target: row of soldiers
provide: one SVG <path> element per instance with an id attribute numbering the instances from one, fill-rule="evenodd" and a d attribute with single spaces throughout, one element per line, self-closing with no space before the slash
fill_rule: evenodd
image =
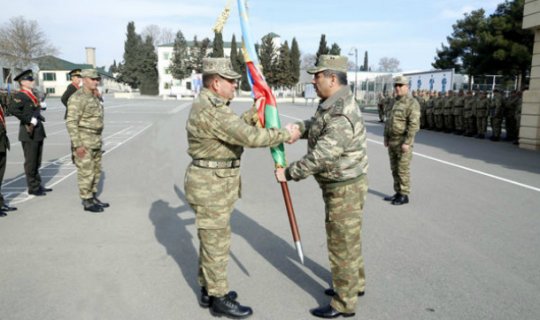
<path id="1" fill-rule="evenodd" d="M 522 98 L 521 91 L 513 91 L 506 97 L 496 88 L 490 98 L 487 92 L 483 91 L 474 92 L 461 90 L 456 93 L 450 90 L 445 93 L 441 92 L 417 90 L 412 93 L 413 97 L 419 102 L 421 109 L 421 128 L 485 139 L 489 120 L 492 130 L 491 141 L 500 141 L 504 121 L 506 132 L 505 140 L 517 142 L 520 124 Z M 392 108 L 395 98 L 389 95 L 385 96 L 381 94 L 378 105 L 380 122 L 384 122 Z"/>

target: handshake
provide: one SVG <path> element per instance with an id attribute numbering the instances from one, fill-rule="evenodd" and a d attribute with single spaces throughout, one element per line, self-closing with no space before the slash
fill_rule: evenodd
<path id="1" fill-rule="evenodd" d="M 301 135 L 300 128 L 298 124 L 290 123 L 285 126 L 285 129 L 290 133 L 291 137 L 288 141 L 285 141 L 289 144 L 292 144 L 299 140 Z"/>

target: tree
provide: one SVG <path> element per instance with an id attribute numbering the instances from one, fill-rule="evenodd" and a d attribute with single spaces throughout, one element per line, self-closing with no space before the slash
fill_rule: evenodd
<path id="1" fill-rule="evenodd" d="M 359 69 L 362 71 L 368 71 L 368 51 L 365 51 L 364 57 L 364 61 L 363 66 Z"/>
<path id="2" fill-rule="evenodd" d="M 188 51 L 190 68 L 196 72 L 197 73 L 201 73 L 202 71 L 202 59 L 200 59 L 200 45 L 196 35 L 195 35 L 191 46 Z"/>
<path id="3" fill-rule="evenodd" d="M 233 35 L 231 41 L 231 49 L 230 58 L 233 70 L 239 73 L 241 72 L 241 69 L 239 64 L 238 55 L 238 51 L 237 47 L 236 38 L 234 34 Z"/>
<path id="4" fill-rule="evenodd" d="M 0 53 L 9 63 L 18 68 L 27 68 L 35 58 L 47 55 L 56 55 L 59 51 L 52 45 L 51 45 L 35 20 L 27 20 L 22 16 L 18 16 L 10 19 L 4 26 L 0 28 Z"/>
<path id="5" fill-rule="evenodd" d="M 276 49 L 274 46 L 273 38 L 271 34 L 268 34 L 262 37 L 262 42 L 258 51 L 259 55 L 259 60 L 262 67 L 262 71 L 268 84 L 273 87 L 277 85 L 278 81 L 276 77 L 276 66 L 277 58 Z"/>
<path id="6" fill-rule="evenodd" d="M 215 32 L 215 35 L 214 40 L 212 46 L 212 52 L 211 57 L 224 57 L 223 40 L 222 34 L 220 33 Z"/>
<path id="7" fill-rule="evenodd" d="M 393 58 L 384 57 L 380 59 L 379 64 L 379 71 L 386 72 L 398 72 L 402 70 L 399 68 L 400 62 L 397 58 Z"/>
<path id="8" fill-rule="evenodd" d="M 192 70 L 190 64 L 188 52 L 188 46 L 183 34 L 179 29 L 176 35 L 173 47 L 173 55 L 171 60 L 170 69 L 173 78 L 180 80 L 184 79 L 191 75 Z"/>
<path id="9" fill-rule="evenodd" d="M 108 72 L 112 74 L 117 73 L 118 71 L 118 66 L 115 59 L 114 61 L 113 59 L 113 63 L 109 68 Z"/>
<path id="10" fill-rule="evenodd" d="M 326 38 L 325 34 L 322 34 L 321 37 L 318 50 L 316 53 L 315 65 L 316 64 L 318 63 L 319 56 L 324 54 L 328 54 L 330 50 L 327 45 Z"/>
<path id="11" fill-rule="evenodd" d="M 142 40 L 140 36 L 135 31 L 135 26 L 134 22 L 129 22 L 127 26 L 127 37 L 124 46 L 124 62 L 119 69 L 119 74 L 118 79 L 122 82 L 126 83 L 134 89 L 137 89 L 139 85 L 139 66 L 140 60 L 139 51 L 142 45 Z"/>
<path id="12" fill-rule="evenodd" d="M 280 53 L 276 64 L 275 71 L 275 85 L 278 86 L 290 88 L 297 83 L 291 83 L 291 65 L 292 67 L 290 51 L 287 40 L 280 46 Z"/>
<path id="13" fill-rule="evenodd" d="M 292 40 L 290 54 L 291 65 L 290 72 L 290 81 L 293 86 L 296 85 L 299 81 L 300 77 L 300 73 L 301 55 L 298 44 L 295 37 Z"/>
<path id="14" fill-rule="evenodd" d="M 141 47 L 140 54 L 139 76 L 140 82 L 140 93 L 143 95 L 158 95 L 159 91 L 159 87 L 157 65 L 158 60 L 153 40 L 151 36 L 147 36 L 144 43 Z"/>
<path id="15" fill-rule="evenodd" d="M 331 55 L 340 55 L 341 53 L 341 49 L 337 43 L 333 43 L 331 48 L 330 49 L 328 53 Z"/>
<path id="16" fill-rule="evenodd" d="M 152 24 L 145 27 L 141 33 L 142 38 L 145 40 L 147 36 L 151 36 L 153 40 L 154 47 L 164 44 L 168 44 L 174 41 L 174 33 L 169 29 L 165 28 L 161 28 L 154 24 Z"/>

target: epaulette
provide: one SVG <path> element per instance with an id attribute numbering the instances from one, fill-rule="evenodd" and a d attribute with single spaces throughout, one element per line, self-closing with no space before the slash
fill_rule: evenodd
<path id="1" fill-rule="evenodd" d="M 334 104 L 331 113 L 333 115 L 341 115 L 344 113 L 345 103 L 343 98 L 339 98 Z"/>

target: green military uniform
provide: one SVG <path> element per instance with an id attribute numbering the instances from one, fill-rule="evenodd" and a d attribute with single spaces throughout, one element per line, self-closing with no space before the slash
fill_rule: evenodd
<path id="1" fill-rule="evenodd" d="M 464 94 L 462 90 L 460 90 L 458 95 L 454 97 L 453 110 L 454 125 L 455 133 L 458 134 L 463 134 L 465 130 L 464 119 L 464 110 L 465 98 Z"/>
<path id="2" fill-rule="evenodd" d="M 487 98 L 485 92 L 481 92 L 479 98 L 475 100 L 474 110 L 475 110 L 477 129 L 477 137 L 481 139 L 485 138 L 487 127 L 487 121 L 488 111 L 490 106 L 490 102 Z"/>
<path id="3" fill-rule="evenodd" d="M 503 116 L 505 124 L 506 132 L 506 140 L 513 141 L 517 135 L 516 128 L 516 115 L 515 117 L 517 107 L 516 103 L 518 100 L 517 92 L 513 91 L 510 96 L 503 100 Z"/>
<path id="4" fill-rule="evenodd" d="M 476 123 L 475 108 L 474 110 L 476 97 L 472 96 L 472 92 L 469 91 L 464 99 L 463 116 L 464 117 L 465 131 L 464 135 L 469 137 L 476 134 Z"/>
<path id="5" fill-rule="evenodd" d="M 433 111 L 435 99 L 436 99 L 435 95 L 432 94 L 426 104 L 426 115 L 427 129 L 432 130 L 435 128 L 435 124 Z"/>
<path id="6" fill-rule="evenodd" d="M 196 225 L 200 242 L 199 257 L 199 284 L 206 289 L 210 296 L 221 297 L 228 293 L 227 268 L 231 236 L 230 219 L 235 201 L 241 197 L 240 168 L 240 159 L 244 147 L 264 147 L 273 146 L 289 140 L 291 136 L 286 129 L 265 129 L 254 126 L 248 120 L 252 117 L 246 116 L 244 120 L 235 114 L 229 106 L 229 101 L 205 87 L 194 101 L 187 122 L 188 153 L 193 160 L 186 170 L 184 183 L 186 198 L 196 215 Z M 205 58 L 203 62 L 203 74 L 221 74 L 226 71 L 233 80 L 241 76 L 231 70 L 230 60 L 223 58 Z"/>
<path id="7" fill-rule="evenodd" d="M 496 141 L 500 140 L 501 133 L 502 129 L 503 111 L 503 97 L 497 89 L 494 93 L 493 99 L 491 102 L 490 111 L 489 109 L 492 129 L 492 135 L 491 140 Z"/>
<path id="8" fill-rule="evenodd" d="M 335 294 L 329 305 L 338 311 L 345 313 L 354 313 L 359 292 L 363 292 L 365 288 L 365 276 L 363 258 L 361 250 L 361 236 L 362 214 L 367 191 L 367 175 L 366 131 L 361 113 L 348 87 L 344 86 L 331 96 L 321 100 L 315 115 L 309 120 L 298 123 L 304 139 L 308 139 L 308 150 L 306 155 L 299 160 L 291 163 L 286 169 L 285 174 L 288 180 L 303 180 L 312 174 L 320 186 L 325 204 L 327 244 Z M 347 58 L 342 56 L 320 55 L 318 66 L 307 71 L 313 75 L 326 70 L 337 71 L 347 73 Z"/>
<path id="9" fill-rule="evenodd" d="M 385 115 L 384 111 L 385 107 L 385 102 L 386 98 L 384 95 L 380 95 L 378 101 L 377 106 L 378 110 L 379 122 L 384 122 L 385 119 Z"/>
<path id="10" fill-rule="evenodd" d="M 91 91 L 83 87 L 75 92 L 68 100 L 66 124 L 67 130 L 71 140 L 73 156 L 78 172 L 78 185 L 80 198 L 87 201 L 94 198 L 98 191 L 97 187 L 101 176 L 102 146 L 102 133 L 104 126 L 104 108 L 99 98 Z M 99 78 L 97 71 L 93 69 L 85 69 L 82 73 L 82 77 Z M 76 149 L 83 146 L 87 152 L 83 158 L 79 158 L 76 153 Z"/>
<path id="11" fill-rule="evenodd" d="M 454 128 L 453 111 L 454 99 L 454 95 L 453 91 L 449 91 L 447 96 L 444 99 L 443 109 L 444 127 L 444 131 L 448 133 L 453 132 Z"/>
<path id="12" fill-rule="evenodd" d="M 439 92 L 437 97 L 435 98 L 434 103 L 433 112 L 435 124 L 435 129 L 438 131 L 442 131 L 444 128 L 443 107 L 444 109 L 444 98 L 441 92 Z"/>
<path id="13" fill-rule="evenodd" d="M 29 90 L 22 89 L 13 96 L 13 103 L 9 104 L 9 109 L 12 114 L 20 120 L 19 133 L 18 137 L 23 149 L 25 161 L 24 166 L 28 190 L 29 194 L 43 195 L 41 181 L 42 180 L 39 171 L 41 165 L 44 141 L 46 135 L 43 123 L 44 119 L 40 113 L 40 105 L 36 96 Z M 32 70 L 26 70 L 17 76 L 14 80 L 19 81 L 28 80 L 33 81 Z"/>
<path id="14" fill-rule="evenodd" d="M 409 96 L 397 97 L 391 114 L 385 125 L 384 136 L 385 142 L 388 146 L 391 170 L 394 182 L 394 189 L 396 194 L 405 195 L 410 195 L 410 163 L 412 159 L 412 152 L 415 135 L 419 129 L 420 108 L 417 101 Z M 397 77 L 396 83 L 408 83 L 405 77 Z M 409 152 L 402 152 L 402 144 L 410 145 Z"/>
<path id="15" fill-rule="evenodd" d="M 76 83 L 71 82 L 68 86 L 62 96 L 61 99 L 62 104 L 66 107 L 64 118 L 65 120 L 67 117 L 67 112 L 68 102 L 69 98 L 81 87 Z M 80 78 L 81 76 L 81 69 L 74 69 L 69 72 L 69 74 L 72 80 L 75 77 Z"/>
<path id="16" fill-rule="evenodd" d="M 6 129 L 5 116 L 3 103 L 0 107 L 0 217 L 6 215 L 3 209 L 5 205 L 3 196 L 1 192 L 1 188 L 3 179 L 5 172 L 6 166 L 7 152 L 10 148 L 10 144 Z"/>

